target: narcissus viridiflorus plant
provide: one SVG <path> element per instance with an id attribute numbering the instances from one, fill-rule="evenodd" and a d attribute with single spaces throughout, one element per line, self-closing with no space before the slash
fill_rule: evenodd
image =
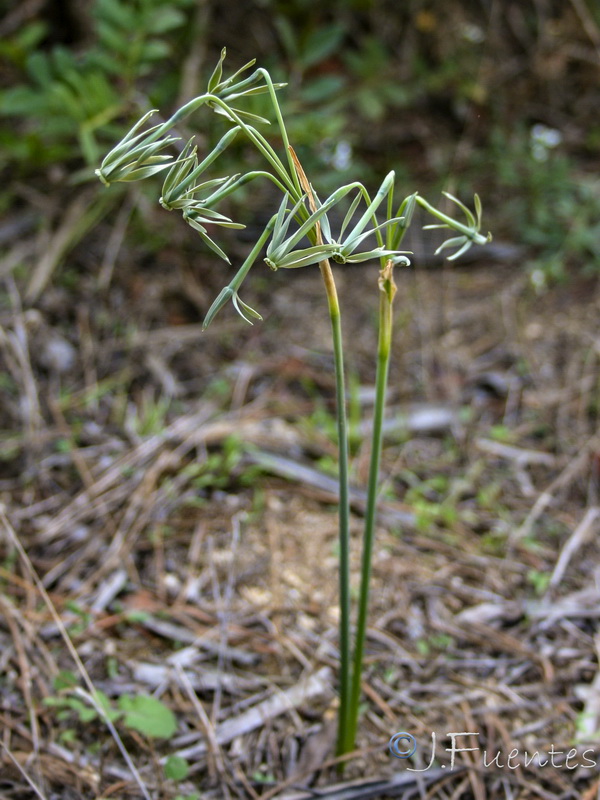
<path id="1" fill-rule="evenodd" d="M 356 737 L 367 614 L 386 390 L 392 335 L 392 306 L 395 293 L 394 266 L 410 264 L 406 254 L 399 249 L 417 204 L 438 220 L 431 227 L 448 228 L 454 234 L 437 249 L 456 248 L 449 258 L 454 260 L 475 244 L 484 244 L 491 238 L 481 234 L 481 203 L 475 195 L 473 212 L 455 197 L 448 195 L 465 217 L 461 222 L 437 209 L 415 192 L 395 202 L 395 172 L 389 173 L 373 196 L 359 181 L 342 186 L 322 201 L 306 176 L 289 141 L 276 92 L 284 84 L 275 84 L 266 70 L 260 67 L 243 77 L 255 62 L 248 63 L 229 78 L 223 79 L 224 49 L 204 93 L 187 103 L 165 122 L 145 128 L 154 111 L 143 116 L 105 158 L 96 173 L 103 183 L 140 180 L 162 174 L 164 179 L 160 203 L 167 210 L 177 210 L 215 254 L 229 263 L 227 255 L 213 237 L 216 227 L 243 228 L 216 209 L 221 201 L 252 180 L 267 179 L 281 192 L 281 201 L 239 269 L 208 310 L 204 323 L 205 328 L 229 301 L 246 321 L 261 319 L 260 314 L 239 297 L 243 280 L 264 250 L 264 261 L 271 270 L 316 267 L 320 271 L 325 289 L 332 329 L 335 364 L 339 458 L 339 539 L 340 645 L 338 755 L 352 751 Z M 341 316 L 330 260 L 342 264 L 379 260 L 378 288 L 380 301 L 375 407 L 357 619 L 352 640 L 349 555 L 349 463 Z M 170 133 L 180 120 L 201 109 L 221 115 L 226 132 L 211 151 L 202 159 L 192 138 L 176 153 L 173 144 L 177 139 Z M 237 136 L 242 136 L 264 156 L 264 169 L 226 177 L 216 173 L 220 156 Z M 270 122 L 238 107 L 240 100 L 263 92 L 268 94 L 283 151 L 278 153 L 258 127 Z M 334 231 L 329 213 L 341 203 L 345 210 L 341 224 Z"/>

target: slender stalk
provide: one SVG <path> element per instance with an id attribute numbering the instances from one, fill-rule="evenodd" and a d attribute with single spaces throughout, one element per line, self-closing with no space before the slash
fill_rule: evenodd
<path id="1" fill-rule="evenodd" d="M 287 188 L 272 173 L 262 170 L 257 170 L 245 174 L 234 180 L 229 184 L 225 185 L 222 189 L 218 189 L 211 195 L 204 200 L 205 204 L 209 207 L 215 204 L 236 191 L 242 186 L 259 177 L 269 180 L 280 190 L 282 194 L 286 194 Z"/>
<path id="2" fill-rule="evenodd" d="M 249 271 L 272 232 L 276 217 L 273 216 L 258 239 L 251 251 L 234 277 L 230 282 L 219 294 L 213 302 L 206 315 L 203 325 L 203 330 L 205 330 L 211 322 L 214 317 L 225 304 L 235 297 Z M 261 318 L 259 314 L 256 318 Z"/>
<path id="3" fill-rule="evenodd" d="M 350 535 L 349 531 L 350 515 L 349 492 L 349 453 L 343 342 L 341 323 L 341 312 L 335 283 L 329 260 L 324 259 L 318 263 L 327 297 L 333 340 L 336 392 L 336 411 L 338 442 L 339 482 L 339 502 L 338 523 L 339 545 L 339 586 L 340 608 L 339 636 L 340 658 L 340 674 L 339 678 L 340 706 L 338 716 L 338 733 L 337 746 L 338 754 L 345 752 L 343 748 L 348 717 L 349 702 L 351 689 L 351 647 L 350 643 L 351 623 L 350 578 Z M 301 164 L 291 146 L 288 149 L 298 185 L 308 196 L 311 212 L 315 213 L 317 209 L 312 189 Z M 311 233 L 318 244 L 323 244 L 320 224 L 317 220 Z"/>
<path id="4" fill-rule="evenodd" d="M 247 136 L 270 164 L 288 188 L 292 197 L 300 194 L 295 176 L 291 170 L 289 175 L 283 164 L 272 147 L 267 141 L 264 136 L 251 126 L 245 123 L 229 105 L 218 97 L 210 93 L 206 93 L 195 98 L 176 111 L 172 116 L 147 137 L 148 142 L 156 141 L 173 127 L 178 122 L 188 116 L 203 105 L 209 104 L 220 107 L 228 118 L 234 122 Z"/>
<path id="5" fill-rule="evenodd" d="M 338 717 L 338 754 L 344 752 L 344 743 L 346 736 L 351 685 L 351 668 L 350 627 L 351 605 L 350 596 L 349 471 L 349 459 L 343 348 L 340 307 L 332 271 L 328 260 L 323 260 L 319 265 L 326 291 L 333 337 L 336 389 L 336 407 L 339 461 L 339 548 L 340 644 L 340 670 L 339 681 L 340 705 Z"/>
<path id="6" fill-rule="evenodd" d="M 252 126 L 246 124 L 230 106 L 219 98 L 213 95 L 208 95 L 208 101 L 217 106 L 223 109 L 227 116 L 239 126 L 271 165 L 276 172 L 281 177 L 283 183 L 288 183 L 291 196 L 295 197 L 298 191 L 295 181 L 290 176 L 275 151 L 271 146 L 263 135 Z"/>
<path id="7" fill-rule="evenodd" d="M 362 665 L 367 621 L 372 555 L 376 515 L 378 484 L 382 445 L 382 435 L 392 335 L 392 304 L 396 289 L 393 279 L 393 263 L 390 259 L 380 273 L 379 281 L 380 295 L 379 332 L 376 383 L 376 394 L 368 484 L 368 492 L 362 555 L 361 578 L 352 674 L 352 684 L 346 721 L 346 726 L 341 753 L 347 753 L 354 749 L 358 720 L 358 714 L 361 689 Z"/>
<path id="8" fill-rule="evenodd" d="M 270 97 L 276 116 L 288 162 L 289 172 L 292 177 L 299 196 L 302 194 L 299 177 L 295 169 L 294 161 L 290 149 L 290 144 L 285 124 L 274 86 L 272 80 L 268 71 L 260 67 L 257 71 L 263 76 L 268 86 Z"/>

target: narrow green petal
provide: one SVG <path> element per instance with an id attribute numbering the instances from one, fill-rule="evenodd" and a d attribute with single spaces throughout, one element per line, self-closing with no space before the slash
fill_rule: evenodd
<path id="1" fill-rule="evenodd" d="M 284 239 L 287 228 L 283 228 L 289 195 L 286 191 L 284 195 L 276 216 L 274 230 L 269 249 L 272 249 L 278 247 Z"/>
<path id="2" fill-rule="evenodd" d="M 288 240 L 284 243 L 287 253 L 306 235 L 313 229 L 318 221 L 325 215 L 327 211 L 341 200 L 351 189 L 353 185 L 348 185 L 335 192 L 314 212 L 310 216 Z"/>
<path id="3" fill-rule="evenodd" d="M 195 217 L 187 216 L 184 212 L 184 219 L 200 236 L 207 246 L 228 263 L 231 263 L 228 257 L 224 252 L 208 235 L 206 229 Z"/>
<path id="4" fill-rule="evenodd" d="M 235 295 L 234 291 L 230 286 L 226 286 L 212 303 L 206 315 L 202 327 L 204 331 L 207 328 L 221 308 Z"/>
<path id="5" fill-rule="evenodd" d="M 198 233 L 207 246 L 216 254 L 228 263 L 231 263 L 230 260 L 223 250 L 211 239 L 208 235 L 197 228 Z"/>
<path id="6" fill-rule="evenodd" d="M 245 321 L 252 325 L 252 321 L 242 312 L 244 311 L 250 316 L 262 321 L 262 316 L 258 312 L 242 301 L 238 294 L 235 292 L 232 298 L 232 302 L 236 310 Z M 239 308 L 242 307 L 243 311 Z"/>
<path id="7" fill-rule="evenodd" d="M 210 78 L 207 85 L 207 89 L 208 93 L 213 93 L 219 84 L 221 80 L 223 68 L 223 63 L 225 59 L 226 55 L 226 48 L 224 47 L 221 51 L 220 57 L 218 62 Z"/>
<path id="8" fill-rule="evenodd" d="M 363 240 L 374 234 L 378 231 L 382 230 L 391 225 L 398 222 L 400 218 L 392 218 L 372 228 L 353 238 L 352 240 L 348 239 L 344 243 L 341 252 L 345 255 L 350 255 Z"/>
<path id="9" fill-rule="evenodd" d="M 197 163 L 197 158 L 196 156 L 197 148 L 195 147 L 190 151 L 193 141 L 193 137 L 188 142 L 165 177 L 162 190 L 161 204 L 166 208 L 174 207 L 173 202 L 179 198 L 185 192 L 179 187 L 182 182 Z"/>
<path id="10" fill-rule="evenodd" d="M 222 153 L 233 141 L 239 132 L 239 126 L 235 126 L 226 133 L 219 141 L 207 156 L 188 173 L 181 181 L 177 189 L 177 197 L 181 196 L 184 192 L 188 191 L 194 182 Z"/>
<path id="11" fill-rule="evenodd" d="M 298 268 L 315 264 L 329 257 L 338 250 L 337 245 L 319 245 L 311 247 L 292 251 L 281 259 L 275 262 L 277 268 Z"/>
<path id="12" fill-rule="evenodd" d="M 452 261 L 456 260 L 463 254 L 470 249 L 473 243 L 473 240 L 467 240 L 459 250 L 453 254 L 449 256 L 447 260 Z"/>
<path id="13" fill-rule="evenodd" d="M 322 236 L 325 242 L 329 243 L 333 243 L 333 238 L 331 233 L 331 229 L 329 221 L 326 213 L 320 220 L 319 223 Z M 321 207 L 321 203 L 315 191 L 311 186 L 312 195 L 317 209 Z"/>
<path id="14" fill-rule="evenodd" d="M 411 223 L 417 203 L 416 200 L 417 194 L 416 192 L 404 199 L 398 209 L 397 216 L 399 219 L 397 223 L 389 228 L 386 237 L 386 244 L 391 249 L 397 249 L 401 243 L 406 232 Z"/>
<path id="15" fill-rule="evenodd" d="M 478 194 L 474 194 L 474 204 L 476 213 L 477 223 L 476 227 L 479 232 L 481 227 L 482 215 L 482 206 L 480 198 Z"/>
<path id="16" fill-rule="evenodd" d="M 149 131 L 144 132 L 134 137 L 134 135 L 144 124 L 150 117 L 157 113 L 157 109 L 152 109 L 143 115 L 134 125 L 123 138 L 116 147 L 146 135 Z"/>
<path id="17" fill-rule="evenodd" d="M 346 239 L 351 240 L 363 231 L 365 226 L 374 218 L 375 212 L 385 197 L 393 188 L 395 174 L 392 170 L 385 178 L 380 187 L 376 195 L 350 233 Z"/>
<path id="18" fill-rule="evenodd" d="M 476 227 L 476 222 L 475 218 L 469 208 L 457 198 L 451 194 L 444 191 L 443 194 L 461 208 L 464 212 L 470 226 Z"/>
<path id="19" fill-rule="evenodd" d="M 303 195 L 300 199 L 288 213 L 284 220 L 281 215 L 282 209 L 285 217 L 287 202 L 290 196 L 286 194 L 278 212 L 272 238 L 267 251 L 267 256 L 271 251 L 274 252 L 282 248 L 284 252 L 287 252 L 287 243 L 284 245 L 284 239 L 290 224 L 304 203 L 307 195 Z"/>
<path id="20" fill-rule="evenodd" d="M 252 67 L 256 63 L 256 59 L 252 59 L 241 67 L 231 76 L 220 84 L 219 89 L 225 89 L 231 86 L 238 76 Z"/>
<path id="21" fill-rule="evenodd" d="M 156 174 L 169 167 L 169 162 L 167 159 L 166 163 L 150 165 L 142 167 L 126 172 L 116 180 L 120 182 L 131 182 L 138 181 Z"/>
<path id="22" fill-rule="evenodd" d="M 235 87 L 236 91 L 233 93 L 226 92 L 226 98 L 228 102 L 235 100 L 241 97 L 253 96 L 269 92 L 271 87 L 267 85 L 262 85 L 240 91 L 236 90 L 240 87 Z M 273 83 L 273 89 L 277 90 L 286 86 L 287 86 L 287 83 Z"/>
<path id="23" fill-rule="evenodd" d="M 340 229 L 340 239 L 344 239 L 343 238 L 344 233 L 347 226 L 351 220 L 362 197 L 362 196 L 359 192 L 352 202 L 346 214 Z"/>
<path id="24" fill-rule="evenodd" d="M 371 251 L 350 255 L 345 258 L 346 263 L 359 263 L 373 259 L 380 258 L 395 258 L 401 255 L 398 251 L 388 250 L 384 248 L 376 248 Z"/>
<path id="25" fill-rule="evenodd" d="M 435 255 L 437 255 L 445 249 L 450 247 L 461 246 L 465 243 L 469 243 L 470 245 L 470 240 L 464 236 L 450 238 L 444 242 L 435 250 Z"/>

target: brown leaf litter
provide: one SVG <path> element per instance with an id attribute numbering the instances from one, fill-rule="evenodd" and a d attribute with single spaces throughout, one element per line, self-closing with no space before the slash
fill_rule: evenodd
<path id="1" fill-rule="evenodd" d="M 598 768 L 587 769 L 582 753 L 594 751 L 600 719 L 598 664 L 600 601 L 598 561 L 598 386 L 600 353 L 596 286 L 555 289 L 538 298 L 519 269 L 484 266 L 398 274 L 397 319 L 370 618 L 358 746 L 340 777 L 334 759 L 338 616 L 332 376 L 328 332 L 318 275 L 295 275 L 266 296 L 259 280 L 250 286 L 268 319 L 251 330 L 226 315 L 204 336 L 194 318 L 169 326 L 161 300 L 161 276 L 150 270 L 142 286 L 105 269 L 101 287 L 88 280 L 70 326 L 56 316 L 54 288 L 41 297 L 35 322 L 22 303 L 16 282 L 10 283 L 10 307 L 1 317 L 0 348 L 10 388 L 3 388 L 0 496 L 4 509 L 0 570 L 0 715 L 0 798 L 176 797 L 198 791 L 202 797 L 355 800 L 384 797 L 459 798 L 568 798 L 597 796 Z M 372 392 L 376 271 L 337 268 L 351 366 L 353 583 L 357 582 Z M 170 741 L 154 740 L 115 725 L 138 778 L 103 722 L 60 714 L 43 699 L 69 692 L 56 688 L 55 679 L 69 669 L 86 687 L 63 637 L 65 630 L 91 683 L 111 699 L 151 692 L 175 712 L 179 729 Z M 75 355 L 64 370 L 41 358 L 33 340 L 43 328 L 67 340 Z M 391 757 L 387 743 L 396 731 L 411 732 L 419 746 L 411 761 Z M 191 771 L 179 785 L 165 778 L 162 766 L 171 754 L 187 758 Z M 539 765 L 550 747 L 577 751 L 576 767 Z M 452 766 L 448 732 L 467 732 Z M 24 549 L 41 583 L 36 583 L 15 542 Z M 428 770 L 432 732 L 436 734 L 436 760 Z M 484 767 L 483 750 L 497 761 Z"/>

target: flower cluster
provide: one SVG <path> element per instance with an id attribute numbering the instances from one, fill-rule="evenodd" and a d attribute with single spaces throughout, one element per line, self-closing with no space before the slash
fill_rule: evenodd
<path id="1" fill-rule="evenodd" d="M 96 174 L 103 183 L 140 180 L 167 170 L 159 203 L 167 210 L 178 210 L 211 250 L 229 263 L 229 258 L 208 232 L 208 227 L 244 228 L 214 208 L 221 200 L 249 181 L 261 176 L 271 180 L 284 195 L 280 206 L 232 281 L 219 295 L 207 313 L 205 327 L 229 299 L 244 319 L 261 318 L 259 314 L 240 300 L 237 290 L 266 244 L 265 262 L 272 270 L 307 267 L 330 259 L 340 264 L 359 263 L 375 259 L 406 265 L 410 262 L 400 244 L 418 203 L 441 222 L 428 228 L 450 228 L 460 235 L 447 239 L 437 250 L 458 247 L 450 259 L 457 258 L 475 243 L 482 244 L 491 238 L 481 235 L 481 203 L 475 195 L 475 215 L 457 198 L 446 194 L 466 215 L 464 224 L 441 212 L 415 193 L 405 198 L 393 214 L 394 172 L 387 174 L 373 199 L 361 183 L 355 182 L 341 186 L 322 203 L 304 175 L 287 141 L 287 135 L 275 93 L 283 84 L 274 84 L 266 70 L 258 68 L 246 78 L 240 77 L 255 64 L 252 60 L 228 78 L 223 79 L 223 64 L 226 53 L 224 48 L 207 85 L 207 91 L 182 107 L 167 121 L 142 130 L 154 111 L 146 113 L 104 159 Z M 201 161 L 193 137 L 184 145 L 177 158 L 163 151 L 180 140 L 168 133 L 177 123 L 204 105 L 225 116 L 232 126 Z M 266 159 L 269 170 L 202 179 L 205 173 L 240 134 L 244 134 Z M 287 168 L 261 133 L 246 121 L 269 123 L 264 119 L 230 105 L 233 100 L 269 91 L 283 141 L 289 151 Z M 329 212 L 353 194 L 336 237 L 332 233 Z M 385 220 L 379 222 L 377 214 L 384 200 L 386 204 Z"/>

